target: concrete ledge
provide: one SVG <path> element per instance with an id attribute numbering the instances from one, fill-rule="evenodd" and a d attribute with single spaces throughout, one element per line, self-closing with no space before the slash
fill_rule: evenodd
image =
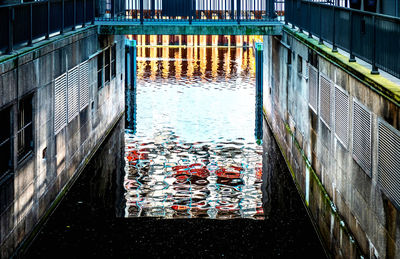
<path id="1" fill-rule="evenodd" d="M 192 26 L 185 22 L 147 22 L 142 25 L 138 22 L 110 21 L 96 21 L 95 25 L 99 25 L 98 30 L 98 34 L 129 35 L 143 35 L 147 34 L 154 35 L 228 35 L 281 35 L 283 26 L 283 24 L 279 22 L 268 22 L 262 23 L 248 22 L 244 22 L 239 25 L 235 22 L 193 22 Z"/>
<path id="2" fill-rule="evenodd" d="M 392 102 L 397 106 L 400 107 L 400 85 L 399 85 L 380 75 L 372 75 L 369 69 L 361 65 L 356 62 L 349 62 L 349 58 L 339 53 L 334 53 L 328 46 L 318 43 L 318 40 L 312 38 L 308 38 L 308 35 L 304 34 L 292 29 L 288 26 L 284 25 L 283 30 L 293 36 L 298 40 L 303 43 L 307 46 L 315 51 L 320 55 L 326 59 L 342 69 L 347 73 L 358 80 L 365 85 L 388 100 Z"/>

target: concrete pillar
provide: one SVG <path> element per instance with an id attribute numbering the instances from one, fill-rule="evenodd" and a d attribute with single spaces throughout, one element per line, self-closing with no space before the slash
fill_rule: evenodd
<path id="1" fill-rule="evenodd" d="M 126 110 L 126 128 L 132 130 L 134 134 L 136 130 L 136 70 L 137 72 L 136 61 L 137 51 L 136 44 L 137 44 L 135 40 L 126 40 L 126 65 L 125 67 L 126 71 L 125 94 L 126 102 L 125 100 Z"/>
<path id="2" fill-rule="evenodd" d="M 262 140 L 263 132 L 263 43 L 259 42 L 257 42 L 255 46 L 255 50 L 256 52 L 255 54 L 256 66 L 256 114 L 255 119 L 256 117 L 255 126 L 255 136 L 258 142 Z"/>

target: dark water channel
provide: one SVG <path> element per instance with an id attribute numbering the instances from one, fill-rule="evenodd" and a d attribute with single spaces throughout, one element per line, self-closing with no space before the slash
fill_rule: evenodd
<path id="1" fill-rule="evenodd" d="M 255 97 L 254 60 L 252 49 L 234 48 L 174 48 L 140 47 L 138 51 L 138 77 L 136 123 L 133 130 L 125 130 L 124 118 L 120 121 L 55 211 L 24 255 L 28 258 L 81 257 L 176 257 L 256 257 L 325 258 L 323 250 L 277 146 L 265 121 L 262 145 L 257 144 L 254 136 L 255 126 Z"/>

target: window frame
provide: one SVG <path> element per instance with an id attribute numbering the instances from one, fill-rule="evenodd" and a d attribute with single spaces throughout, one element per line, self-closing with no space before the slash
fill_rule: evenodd
<path id="1" fill-rule="evenodd" d="M 13 142 L 14 144 L 13 137 L 13 117 L 12 106 L 7 106 L 9 107 L 5 107 L 0 110 L 0 114 L 3 114 L 3 112 L 8 113 L 8 127 L 9 125 L 8 132 L 8 137 L 3 138 L 5 139 L 0 139 L 0 148 L 4 146 L 9 145 L 7 154 L 9 155 L 8 161 L 8 165 L 4 167 L 4 171 L 0 171 L 0 184 L 7 178 L 10 172 L 12 172 L 13 166 L 14 155 L 13 150 Z M 1 154 L 2 156 L 5 154 Z M 3 115 L 2 118 L 4 118 Z"/>
<path id="2" fill-rule="evenodd" d="M 116 44 L 114 43 L 111 47 L 111 55 L 110 59 L 111 59 L 110 63 L 111 69 L 111 80 L 115 78 L 116 76 L 116 62 L 117 58 L 116 55 Z"/>
<path id="3" fill-rule="evenodd" d="M 34 128 L 33 99 L 34 95 L 32 93 L 25 96 L 18 101 L 17 110 L 17 130 L 15 134 L 15 137 L 17 141 L 17 164 L 20 164 L 28 158 L 33 153 L 34 149 L 34 131 L 33 126 Z M 26 121 L 26 115 L 30 113 L 30 120 Z M 26 105 L 30 106 L 30 110 L 26 111 Z M 21 133 L 23 140 L 22 146 L 20 145 L 22 141 L 20 135 Z M 29 130 L 30 127 L 30 132 L 26 133 L 26 130 Z M 22 111 L 23 116 L 20 115 Z"/>
<path id="4" fill-rule="evenodd" d="M 103 73 L 104 63 L 104 55 L 102 50 L 97 56 L 97 83 L 98 89 L 99 89 L 103 88 L 104 84 L 103 81 L 104 77 Z M 100 61 L 101 63 L 101 64 L 99 63 Z"/>
<path id="5" fill-rule="evenodd" d="M 111 81 L 111 47 L 109 47 L 104 50 L 104 84 L 106 85 L 110 83 Z M 107 57 L 108 55 L 108 59 Z"/>

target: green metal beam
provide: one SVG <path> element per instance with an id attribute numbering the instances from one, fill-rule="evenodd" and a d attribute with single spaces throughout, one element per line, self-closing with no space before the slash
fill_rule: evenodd
<path id="1" fill-rule="evenodd" d="M 207 22 L 194 24 L 190 25 L 185 23 L 163 22 L 153 23 L 146 23 L 142 26 L 140 23 L 124 22 L 104 22 L 96 21 L 95 25 L 98 25 L 98 34 L 115 35 L 281 35 L 283 24 L 279 22 L 257 23 L 241 23 L 240 25 L 236 23 Z"/>

